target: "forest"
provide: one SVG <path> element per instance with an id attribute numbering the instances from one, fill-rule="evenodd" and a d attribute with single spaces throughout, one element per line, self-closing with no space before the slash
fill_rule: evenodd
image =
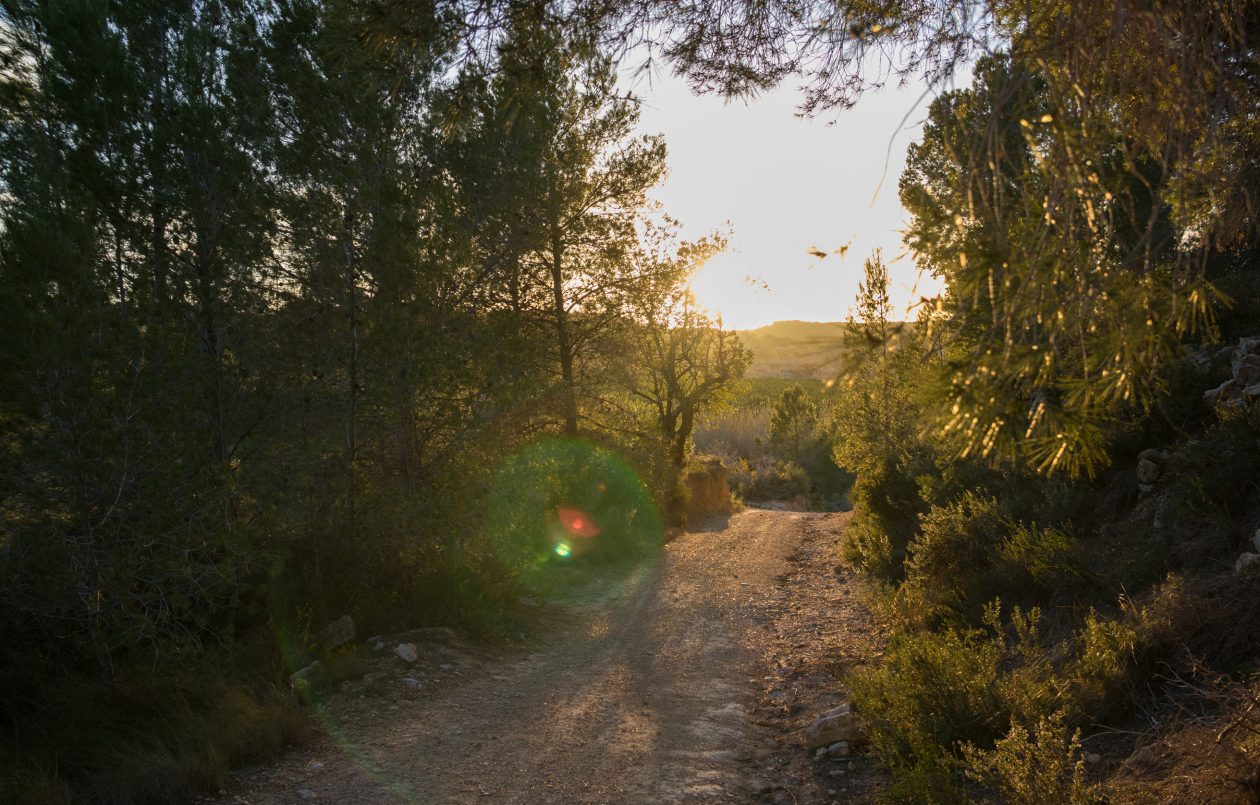
<path id="1" fill-rule="evenodd" d="M 594 573 L 650 558 L 701 517 L 687 480 L 699 453 L 719 453 L 743 500 L 794 498 L 807 508 L 852 508 L 836 558 L 886 636 L 883 654 L 834 680 L 865 721 L 881 802 L 1254 802 L 1260 794 L 1260 403 L 1260 75 L 1251 34 L 1260 34 L 1260 6 L 1249 0 L 929 0 L 729 0 L 722 3 L 600 0 L 0 0 L 0 644 L 0 802 L 179 802 L 224 786 L 231 771 L 311 739 L 316 700 L 289 680 L 318 654 L 322 627 L 349 613 L 360 636 L 445 625 L 489 641 L 516 632 L 518 602 L 552 582 L 557 560 L 582 560 Z M 727 245 L 725 232 L 689 242 L 650 194 L 667 172 L 667 142 L 637 133 L 638 99 L 618 88 L 619 70 L 657 60 L 701 92 L 746 99 L 786 81 L 804 87 L 803 115 L 840 116 L 864 95 L 915 76 L 937 88 L 899 184 L 913 259 L 946 287 L 907 322 L 892 307 L 885 257 L 867 255 L 836 378 L 779 384 L 745 380 L 751 351 L 689 294 L 690 275 Z M 604 533 L 583 542 L 589 514 Z"/>

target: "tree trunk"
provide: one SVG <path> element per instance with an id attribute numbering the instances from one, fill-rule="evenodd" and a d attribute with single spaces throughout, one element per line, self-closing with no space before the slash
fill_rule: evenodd
<path id="1" fill-rule="evenodd" d="M 563 248 L 558 233 L 553 229 L 550 271 L 552 280 L 553 302 L 558 355 L 561 373 L 562 393 L 563 433 L 572 436 L 578 434 L 578 417 L 574 376 L 574 356 L 571 348 L 563 284 Z"/>

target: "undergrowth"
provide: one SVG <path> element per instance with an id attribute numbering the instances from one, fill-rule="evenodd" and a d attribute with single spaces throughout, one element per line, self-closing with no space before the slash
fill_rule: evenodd
<path id="1" fill-rule="evenodd" d="M 919 483 L 917 504 L 923 512 L 912 526 L 895 520 L 891 505 L 896 479 L 878 475 L 868 486 L 843 558 L 881 582 L 871 602 L 893 633 L 882 663 L 855 672 L 846 680 L 871 727 L 871 753 L 894 774 L 882 797 L 886 802 L 1090 803 L 1104 801 L 1190 801 L 1186 799 L 1143 800 L 1133 792 L 1151 792 L 1149 781 L 1179 772 L 1183 791 L 1211 791 L 1231 802 L 1260 787 L 1260 765 L 1241 751 L 1215 750 L 1192 772 L 1172 749 L 1139 776 L 1126 758 L 1142 745 L 1186 730 L 1185 714 L 1193 710 L 1200 734 L 1204 724 L 1246 732 L 1256 720 L 1260 699 L 1243 697 L 1260 666 L 1260 563 L 1235 572 L 1234 561 L 1260 525 L 1260 428 L 1237 416 L 1171 446 L 1156 490 L 1138 494 L 1132 468 L 1117 466 L 1109 477 L 1031 496 L 1036 478 L 978 472 L 958 465 Z M 1224 795 L 1219 776 L 1227 772 L 1233 782 Z"/>
<path id="2" fill-rule="evenodd" d="M 0 802 L 48 805 L 75 802 L 110 804 L 163 803 L 188 801 L 201 792 L 223 787 L 232 768 L 274 756 L 290 745 L 305 740 L 311 732 L 309 717 L 293 694 L 274 680 L 276 674 L 225 672 L 223 664 L 207 656 L 194 663 L 183 662 L 178 670 L 141 665 L 118 670 L 114 679 L 67 675 L 40 692 L 38 700 L 11 698 L 4 714 L 5 741 L 0 745 Z"/>

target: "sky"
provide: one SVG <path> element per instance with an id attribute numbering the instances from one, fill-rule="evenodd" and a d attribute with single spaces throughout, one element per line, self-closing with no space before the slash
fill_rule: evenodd
<path id="1" fill-rule="evenodd" d="M 842 321 L 852 309 L 865 258 L 879 248 L 890 267 L 892 297 L 901 318 L 915 316 L 905 312 L 911 303 L 939 288 L 931 276 L 920 275 L 900 239 L 906 218 L 896 190 L 909 144 L 918 140 L 931 96 L 924 98 L 924 86 L 888 87 L 865 97 L 852 109 L 814 118 L 797 117 L 800 93 L 790 82 L 749 102 L 693 95 L 683 81 L 663 71 L 626 83 L 642 101 L 640 132 L 664 135 L 668 150 L 669 176 L 653 193 L 666 212 L 682 222 L 684 239 L 694 239 L 729 227 L 731 248 L 702 267 L 691 283 L 698 301 L 734 329 L 751 329 L 781 320 Z M 809 254 L 812 247 L 833 253 L 821 260 Z M 844 258 L 833 252 L 848 245 Z"/>

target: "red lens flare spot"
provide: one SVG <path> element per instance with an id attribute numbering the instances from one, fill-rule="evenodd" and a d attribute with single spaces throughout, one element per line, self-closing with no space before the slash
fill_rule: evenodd
<path id="1" fill-rule="evenodd" d="M 587 538 L 597 536 L 600 532 L 598 525 L 588 516 L 580 510 L 564 507 L 557 507 L 557 516 L 562 527 L 572 535 Z"/>

